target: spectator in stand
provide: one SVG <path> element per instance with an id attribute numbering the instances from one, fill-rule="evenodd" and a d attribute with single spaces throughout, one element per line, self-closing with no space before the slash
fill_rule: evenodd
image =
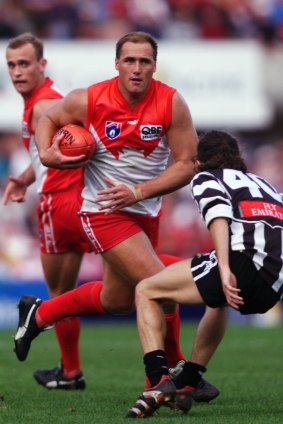
<path id="1" fill-rule="evenodd" d="M 224 9 L 215 4 L 210 3 L 206 3 L 198 7 L 196 14 L 196 18 L 199 29 L 199 35 L 201 39 L 217 40 L 233 38 L 235 34 L 234 33 L 233 26 L 230 20 L 229 16 Z"/>

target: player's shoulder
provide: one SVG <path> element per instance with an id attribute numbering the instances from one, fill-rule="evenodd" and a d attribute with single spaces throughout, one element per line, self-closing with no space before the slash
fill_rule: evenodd
<path id="1" fill-rule="evenodd" d="M 109 86 L 115 85 L 117 83 L 118 77 L 114 77 L 114 78 L 104 80 L 97 82 L 93 84 L 88 87 L 88 91 L 91 90 L 102 90 Z"/>
<path id="2" fill-rule="evenodd" d="M 62 99 L 60 98 L 41 98 L 34 104 L 33 109 L 33 114 L 40 115 L 44 113 L 45 111 L 53 106 Z"/>
<path id="3" fill-rule="evenodd" d="M 70 112 L 73 110 L 77 110 L 81 109 L 84 110 L 87 108 L 88 100 L 87 89 L 85 88 L 76 88 L 68 93 L 62 101 L 63 107 Z"/>
<path id="4" fill-rule="evenodd" d="M 219 181 L 223 179 L 223 170 L 219 169 L 210 169 L 212 170 L 201 171 L 196 173 L 192 179 L 191 182 L 191 186 L 193 186 L 209 182 L 210 181 Z"/>
<path id="5" fill-rule="evenodd" d="M 177 89 L 164 82 L 153 78 L 152 83 L 156 90 L 165 90 L 175 92 L 176 90 Z"/>
<path id="6" fill-rule="evenodd" d="M 65 101 L 69 102 L 70 101 L 80 100 L 86 98 L 87 96 L 87 88 L 76 88 L 69 92 L 65 97 Z"/>

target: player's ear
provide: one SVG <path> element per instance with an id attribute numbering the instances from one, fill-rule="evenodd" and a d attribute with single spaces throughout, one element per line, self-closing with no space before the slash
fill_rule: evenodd
<path id="1" fill-rule="evenodd" d="M 119 59 L 117 58 L 115 58 L 115 69 L 118 70 L 119 70 Z"/>
<path id="2" fill-rule="evenodd" d="M 42 71 L 44 72 L 47 65 L 47 60 L 44 58 L 43 57 L 40 61 L 40 65 L 41 71 Z"/>
<path id="3" fill-rule="evenodd" d="M 198 173 L 199 171 L 200 161 L 198 159 L 194 159 L 193 163 L 194 163 L 193 169 L 195 173 Z"/>

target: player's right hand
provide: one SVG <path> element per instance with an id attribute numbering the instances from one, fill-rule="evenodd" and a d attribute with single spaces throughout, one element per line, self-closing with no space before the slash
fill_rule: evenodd
<path id="1" fill-rule="evenodd" d="M 9 176 L 9 183 L 8 183 L 3 195 L 2 199 L 2 203 L 3 205 L 7 205 L 9 201 L 10 200 L 14 202 L 18 202 L 20 203 L 25 201 L 25 194 L 27 190 L 27 188 L 23 180 L 20 178 Z"/>
<path id="2" fill-rule="evenodd" d="M 81 167 L 85 165 L 89 162 L 89 159 L 86 159 L 86 155 L 81 155 L 72 157 L 63 155 L 60 149 L 59 144 L 63 136 L 62 134 L 54 138 L 54 142 L 50 146 L 49 148 L 44 151 L 40 151 L 40 159 L 43 165 L 52 168 L 65 170 L 63 169 L 72 169 Z"/>

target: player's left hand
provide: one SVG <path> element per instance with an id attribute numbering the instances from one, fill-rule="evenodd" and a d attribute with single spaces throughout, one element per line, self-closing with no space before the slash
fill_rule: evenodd
<path id="1" fill-rule="evenodd" d="M 225 275 L 221 275 L 223 290 L 228 304 L 233 308 L 238 310 L 240 306 L 244 304 L 243 298 L 240 294 L 240 290 L 237 286 L 237 281 L 235 276 L 231 271 Z"/>
<path id="2" fill-rule="evenodd" d="M 109 201 L 105 205 L 101 205 L 99 209 L 101 211 L 105 211 L 106 215 L 131 205 L 135 203 L 139 200 L 138 193 L 133 185 L 132 185 L 114 180 L 112 180 L 106 177 L 104 180 L 111 186 L 111 188 L 98 191 L 98 197 L 94 200 L 98 203 L 105 202 Z"/>

